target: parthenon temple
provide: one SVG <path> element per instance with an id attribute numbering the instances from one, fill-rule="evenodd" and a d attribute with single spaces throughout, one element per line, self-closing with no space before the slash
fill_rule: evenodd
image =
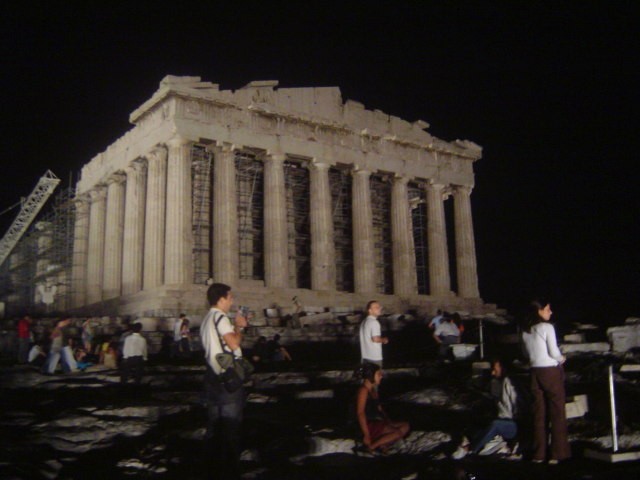
<path id="1" fill-rule="evenodd" d="M 165 76 L 154 95 L 129 116 L 133 127 L 84 166 L 69 201 L 73 206 L 68 263 L 41 262 L 30 283 L 41 286 L 41 295 L 56 287 L 51 309 L 98 315 L 108 312 L 139 317 L 165 317 L 206 308 L 206 284 L 213 281 L 231 284 L 239 302 L 255 309 L 290 305 L 294 296 L 307 305 L 361 309 L 368 299 L 378 299 L 392 310 L 449 308 L 481 314 L 495 308 L 480 299 L 470 197 L 474 184 L 473 162 L 481 158 L 482 148 L 468 140 L 442 141 L 427 132 L 429 125 L 421 120 L 410 122 L 343 98 L 338 87 L 278 88 L 278 81 L 254 81 L 237 90 L 225 90 L 198 77 Z M 39 246 L 50 246 L 54 240 L 47 233 L 47 221 L 40 221 Z M 12 254 L 10 273 L 19 271 L 20 249 Z M 3 300 L 11 305 L 11 294 Z"/>

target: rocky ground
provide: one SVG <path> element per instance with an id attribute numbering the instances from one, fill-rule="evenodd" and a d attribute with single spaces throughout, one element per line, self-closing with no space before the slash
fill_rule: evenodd
<path id="1" fill-rule="evenodd" d="M 531 479 L 550 478 L 577 479 L 640 478 L 640 462 L 608 463 L 583 458 L 584 447 L 603 448 L 610 446 L 608 397 L 606 364 L 638 363 L 636 356 L 578 353 L 567 361 L 568 394 L 588 393 L 589 411 L 584 417 L 569 420 L 574 459 L 558 466 L 535 465 L 527 460 L 526 431 L 523 440 L 524 459 L 517 461 L 498 456 L 468 457 L 458 462 L 449 459 L 462 433 L 483 425 L 492 415 L 491 403 L 481 392 L 488 375 L 474 375 L 469 360 L 439 366 L 433 359 L 392 359 L 380 390 L 392 418 L 409 420 L 413 429 L 408 438 L 381 457 L 356 452 L 357 427 L 349 413 L 357 385 L 351 380 L 354 352 L 328 347 L 310 356 L 311 346 L 294 351 L 295 362 L 264 367 L 253 376 L 245 412 L 243 466 L 243 478 L 268 479 L 366 478 L 371 479 Z M 94 367 L 83 373 L 43 376 L 31 368 L 11 365 L 6 360 L 0 370 L 0 478 L 14 479 L 157 478 L 204 479 L 206 475 L 202 440 L 206 418 L 201 396 L 203 365 L 198 358 L 175 365 L 152 357 L 141 387 L 119 386 L 117 372 Z M 634 375 L 616 375 L 621 450 L 640 449 L 640 385 Z M 512 372 L 515 380 L 526 384 L 526 370 L 516 369 Z"/>

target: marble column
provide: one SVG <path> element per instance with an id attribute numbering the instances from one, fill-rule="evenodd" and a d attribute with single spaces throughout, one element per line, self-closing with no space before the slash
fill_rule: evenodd
<path id="1" fill-rule="evenodd" d="M 125 175 L 120 173 L 114 173 L 107 181 L 106 219 L 105 226 L 105 255 L 103 275 L 103 299 L 108 299 L 117 297 L 121 295 L 122 279 L 122 266 L 124 219 Z"/>
<path id="2" fill-rule="evenodd" d="M 191 162 L 191 142 L 181 137 L 175 137 L 168 142 L 167 193 L 166 216 L 165 265 L 165 276 L 164 283 L 168 285 L 193 283 L 193 254 L 192 195 Z"/>
<path id="3" fill-rule="evenodd" d="M 89 193 L 91 199 L 89 227 L 88 252 L 87 273 L 87 304 L 91 304 L 102 300 L 102 287 L 104 263 L 105 230 L 106 196 L 106 187 L 103 185 L 96 185 Z"/>
<path id="4" fill-rule="evenodd" d="M 474 235 L 471 208 L 470 196 L 472 188 L 468 186 L 457 186 L 454 191 L 454 211 L 455 233 L 456 257 L 458 288 L 458 296 L 464 298 L 479 298 L 478 278 Z"/>
<path id="5" fill-rule="evenodd" d="M 370 181 L 371 172 L 364 170 L 358 170 L 353 173 L 352 194 L 352 216 L 353 238 L 354 272 L 354 287 L 356 293 L 367 293 L 376 292 L 374 254 L 373 221 Z"/>
<path id="6" fill-rule="evenodd" d="M 284 165 L 285 155 L 267 154 L 264 159 L 264 255 L 265 283 L 267 287 L 284 288 L 288 287 L 289 276 L 286 195 L 284 175 Z"/>
<path id="7" fill-rule="evenodd" d="M 165 218 L 167 171 L 167 153 L 165 148 L 158 146 L 147 155 L 148 164 L 147 187 L 146 198 L 143 279 L 143 286 L 145 290 L 163 285 L 164 273 Z"/>
<path id="8" fill-rule="evenodd" d="M 80 196 L 75 199 L 75 212 L 74 235 L 72 273 L 72 307 L 77 308 L 86 305 L 87 283 L 88 240 L 89 238 L 89 200 L 84 196 Z"/>
<path id="9" fill-rule="evenodd" d="M 316 290 L 336 290 L 336 275 L 334 233 L 330 184 L 329 179 L 329 171 L 330 165 L 314 161 L 310 166 L 310 223 L 311 245 L 311 289 Z"/>
<path id="10" fill-rule="evenodd" d="M 449 295 L 451 290 L 446 230 L 444 207 L 444 185 L 434 184 L 427 185 L 427 234 L 429 254 L 429 267 L 430 295 L 435 296 L 444 296 Z"/>
<path id="11" fill-rule="evenodd" d="M 394 295 L 408 295 L 417 294 L 417 281 L 415 251 L 413 237 L 412 223 L 408 195 L 408 178 L 394 177 L 391 198 L 391 222 L 392 244 L 393 278 Z"/>
<path id="12" fill-rule="evenodd" d="M 225 146 L 220 146 L 214 149 L 213 203 L 213 277 L 215 281 L 227 284 L 236 287 L 239 276 L 239 256 L 238 223 L 236 181 L 235 154 L 232 148 Z"/>
<path id="13" fill-rule="evenodd" d="M 127 178 L 126 184 L 124 234 L 123 268 L 122 277 L 122 295 L 130 295 L 142 290 L 144 239 L 146 183 L 147 178 L 146 163 L 142 158 L 132 162 L 125 170 Z"/>

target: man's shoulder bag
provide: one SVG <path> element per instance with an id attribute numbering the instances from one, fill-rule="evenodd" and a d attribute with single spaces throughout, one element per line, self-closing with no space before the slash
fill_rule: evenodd
<path id="1" fill-rule="evenodd" d="M 244 383 L 254 371 L 253 365 L 243 357 L 237 357 L 231 352 L 224 352 L 215 355 L 215 359 L 221 368 L 220 379 L 225 389 L 230 393 L 232 393 L 240 389 Z M 223 316 L 220 316 L 215 322 L 215 329 L 218 336 L 221 347 L 224 351 L 225 345 L 217 327 Z"/>

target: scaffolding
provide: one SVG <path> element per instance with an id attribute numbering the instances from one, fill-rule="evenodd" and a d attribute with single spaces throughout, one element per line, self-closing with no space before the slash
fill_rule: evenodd
<path id="1" fill-rule="evenodd" d="M 2 281 L 3 286 L 0 296 L 7 304 L 7 314 L 16 315 L 23 311 L 28 311 L 33 314 L 47 314 L 56 311 L 64 311 L 70 307 L 73 291 L 71 277 L 71 271 L 73 262 L 74 230 L 76 210 L 74 201 L 75 197 L 75 189 L 70 186 L 56 193 L 49 208 L 38 215 L 27 232 L 20 240 L 3 268 Z"/>
<path id="2" fill-rule="evenodd" d="M 259 280 L 264 280 L 263 234 L 264 178 L 264 164 L 256 158 L 256 154 L 250 151 L 237 151 L 235 155 L 236 182 L 238 209 L 238 220 L 239 254 L 240 258 L 239 273 L 240 279 Z"/>
<path id="3" fill-rule="evenodd" d="M 427 230 L 427 216 L 426 193 L 423 187 L 415 183 L 409 183 L 408 188 L 409 203 L 411 210 L 412 230 L 414 242 L 417 280 L 418 294 L 429 294 L 428 252 L 428 247 L 426 234 Z"/>
<path id="4" fill-rule="evenodd" d="M 309 196 L 310 186 L 309 170 L 303 161 L 287 160 L 284 164 L 284 173 L 286 193 L 288 236 L 288 246 L 290 281 L 290 285 L 296 288 L 311 288 L 311 265 L 310 261 L 311 255 L 310 214 L 310 200 Z"/>
<path id="5" fill-rule="evenodd" d="M 36 246 L 34 240 L 36 239 L 28 233 L 23 236 L 13 249 L 11 254 L 6 262 L 2 265 L 1 270 L 0 282 L 1 286 L 0 295 L 0 299 L 6 304 L 6 314 L 10 316 L 16 316 L 25 311 L 29 311 L 31 306 L 30 299 L 34 298 L 34 289 L 31 280 L 35 275 L 35 256 Z"/>
<path id="6" fill-rule="evenodd" d="M 194 284 L 204 284 L 212 275 L 211 248 L 212 236 L 212 199 L 211 195 L 212 179 L 212 162 L 213 154 L 207 150 L 204 145 L 193 145 L 191 149 L 192 173 L 192 228 L 194 244 L 193 250 Z"/>
<path id="7" fill-rule="evenodd" d="M 352 178 L 349 168 L 332 167 L 329 171 L 329 177 L 332 201 L 332 214 L 334 225 L 335 262 L 336 266 L 336 287 L 338 291 L 353 292 L 354 288 L 353 245 L 352 218 Z"/>
<path id="8" fill-rule="evenodd" d="M 455 223 L 454 201 L 449 190 L 445 192 L 445 196 L 443 204 L 445 216 L 445 224 L 447 240 L 447 247 L 451 289 L 454 293 L 458 291 L 456 252 Z"/>
<path id="9" fill-rule="evenodd" d="M 391 222 L 391 176 L 375 174 L 370 177 L 373 225 L 374 251 L 374 258 L 376 274 L 376 287 L 378 292 L 386 294 L 393 294 L 392 245 Z"/>

